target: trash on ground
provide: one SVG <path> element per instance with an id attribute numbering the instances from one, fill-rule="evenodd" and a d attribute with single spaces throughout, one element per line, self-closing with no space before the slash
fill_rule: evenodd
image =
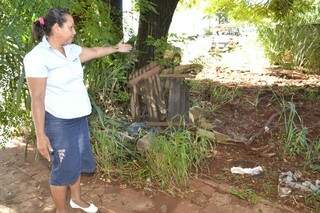
<path id="1" fill-rule="evenodd" d="M 129 135 L 134 137 L 139 135 L 139 134 L 141 130 L 146 128 L 146 127 L 145 123 L 135 122 L 136 123 L 132 123 L 127 129 L 127 131 Z"/>
<path id="2" fill-rule="evenodd" d="M 280 197 L 284 197 L 292 192 L 288 190 L 287 189 L 286 193 L 283 193 L 285 189 L 283 188 L 288 188 L 301 190 L 307 192 L 320 192 L 320 180 L 317 180 L 313 182 L 308 180 L 306 181 L 301 180 L 302 175 L 301 172 L 297 171 L 293 172 L 290 171 L 286 172 L 282 172 L 279 176 L 279 184 L 278 188 L 279 194 Z"/>
<path id="3" fill-rule="evenodd" d="M 287 187 L 281 187 L 279 184 L 278 186 L 278 193 L 279 197 L 285 197 L 289 195 L 292 191 L 292 189 Z"/>
<path id="4" fill-rule="evenodd" d="M 234 167 L 231 168 L 231 173 L 238 174 L 242 174 L 257 175 L 261 174 L 263 172 L 263 168 L 260 166 L 256 166 L 258 167 L 250 168 Z"/>

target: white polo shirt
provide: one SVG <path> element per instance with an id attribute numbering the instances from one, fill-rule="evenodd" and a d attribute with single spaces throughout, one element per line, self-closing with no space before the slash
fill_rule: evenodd
<path id="1" fill-rule="evenodd" d="M 65 45 L 64 48 L 66 57 L 60 52 L 52 47 L 51 46 L 45 37 L 43 37 L 42 41 L 29 52 L 24 59 L 24 65 L 26 77 L 47 78 L 45 97 L 45 110 L 56 117 L 66 119 L 70 119 L 84 116 L 91 113 L 91 106 L 87 91 L 83 81 L 83 69 L 80 60 L 81 47 L 74 44 Z"/>

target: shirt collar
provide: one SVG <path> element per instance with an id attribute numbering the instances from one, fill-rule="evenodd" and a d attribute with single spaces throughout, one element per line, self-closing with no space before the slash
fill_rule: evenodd
<path id="1" fill-rule="evenodd" d="M 43 46 L 52 50 L 62 56 L 64 57 L 62 58 L 69 58 L 67 51 L 67 49 L 65 47 L 64 45 L 65 52 L 67 56 L 68 57 L 63 56 L 62 53 L 61 53 L 57 50 L 51 46 L 51 45 L 48 41 L 46 36 L 43 36 L 42 40 L 41 42 Z"/>
<path id="2" fill-rule="evenodd" d="M 46 36 L 43 36 L 42 41 L 42 42 L 45 47 L 52 48 L 51 44 L 48 42 Z"/>

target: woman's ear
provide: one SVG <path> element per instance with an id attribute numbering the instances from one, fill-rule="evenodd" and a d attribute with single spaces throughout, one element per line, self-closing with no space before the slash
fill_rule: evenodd
<path id="1" fill-rule="evenodd" d="M 59 27 L 58 23 L 56 23 L 52 26 L 51 30 L 52 34 L 55 34 L 60 31 L 60 25 Z"/>

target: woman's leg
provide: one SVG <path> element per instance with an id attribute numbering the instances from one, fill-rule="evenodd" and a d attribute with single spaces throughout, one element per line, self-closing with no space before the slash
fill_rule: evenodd
<path id="1" fill-rule="evenodd" d="M 66 198 L 66 191 L 67 187 L 65 186 L 56 186 L 50 185 L 50 186 L 52 197 L 56 206 L 56 213 L 67 213 Z"/>
<path id="2" fill-rule="evenodd" d="M 79 177 L 75 183 L 71 185 L 70 184 L 71 194 L 71 198 L 75 203 L 84 208 L 90 207 L 89 206 L 89 204 L 85 202 L 81 199 L 81 194 L 80 179 L 80 175 Z"/>
<path id="3" fill-rule="evenodd" d="M 95 170 L 95 162 L 90 143 L 88 124 L 87 117 L 82 117 L 84 118 L 81 118 L 80 128 L 80 132 L 78 136 L 78 143 L 79 155 L 81 163 L 81 172 L 90 173 L 94 172 Z M 75 203 L 84 208 L 90 207 L 89 203 L 86 202 L 81 199 L 81 191 L 80 182 L 81 176 L 79 176 L 79 177 L 74 184 L 70 185 L 71 193 L 71 198 Z"/>

